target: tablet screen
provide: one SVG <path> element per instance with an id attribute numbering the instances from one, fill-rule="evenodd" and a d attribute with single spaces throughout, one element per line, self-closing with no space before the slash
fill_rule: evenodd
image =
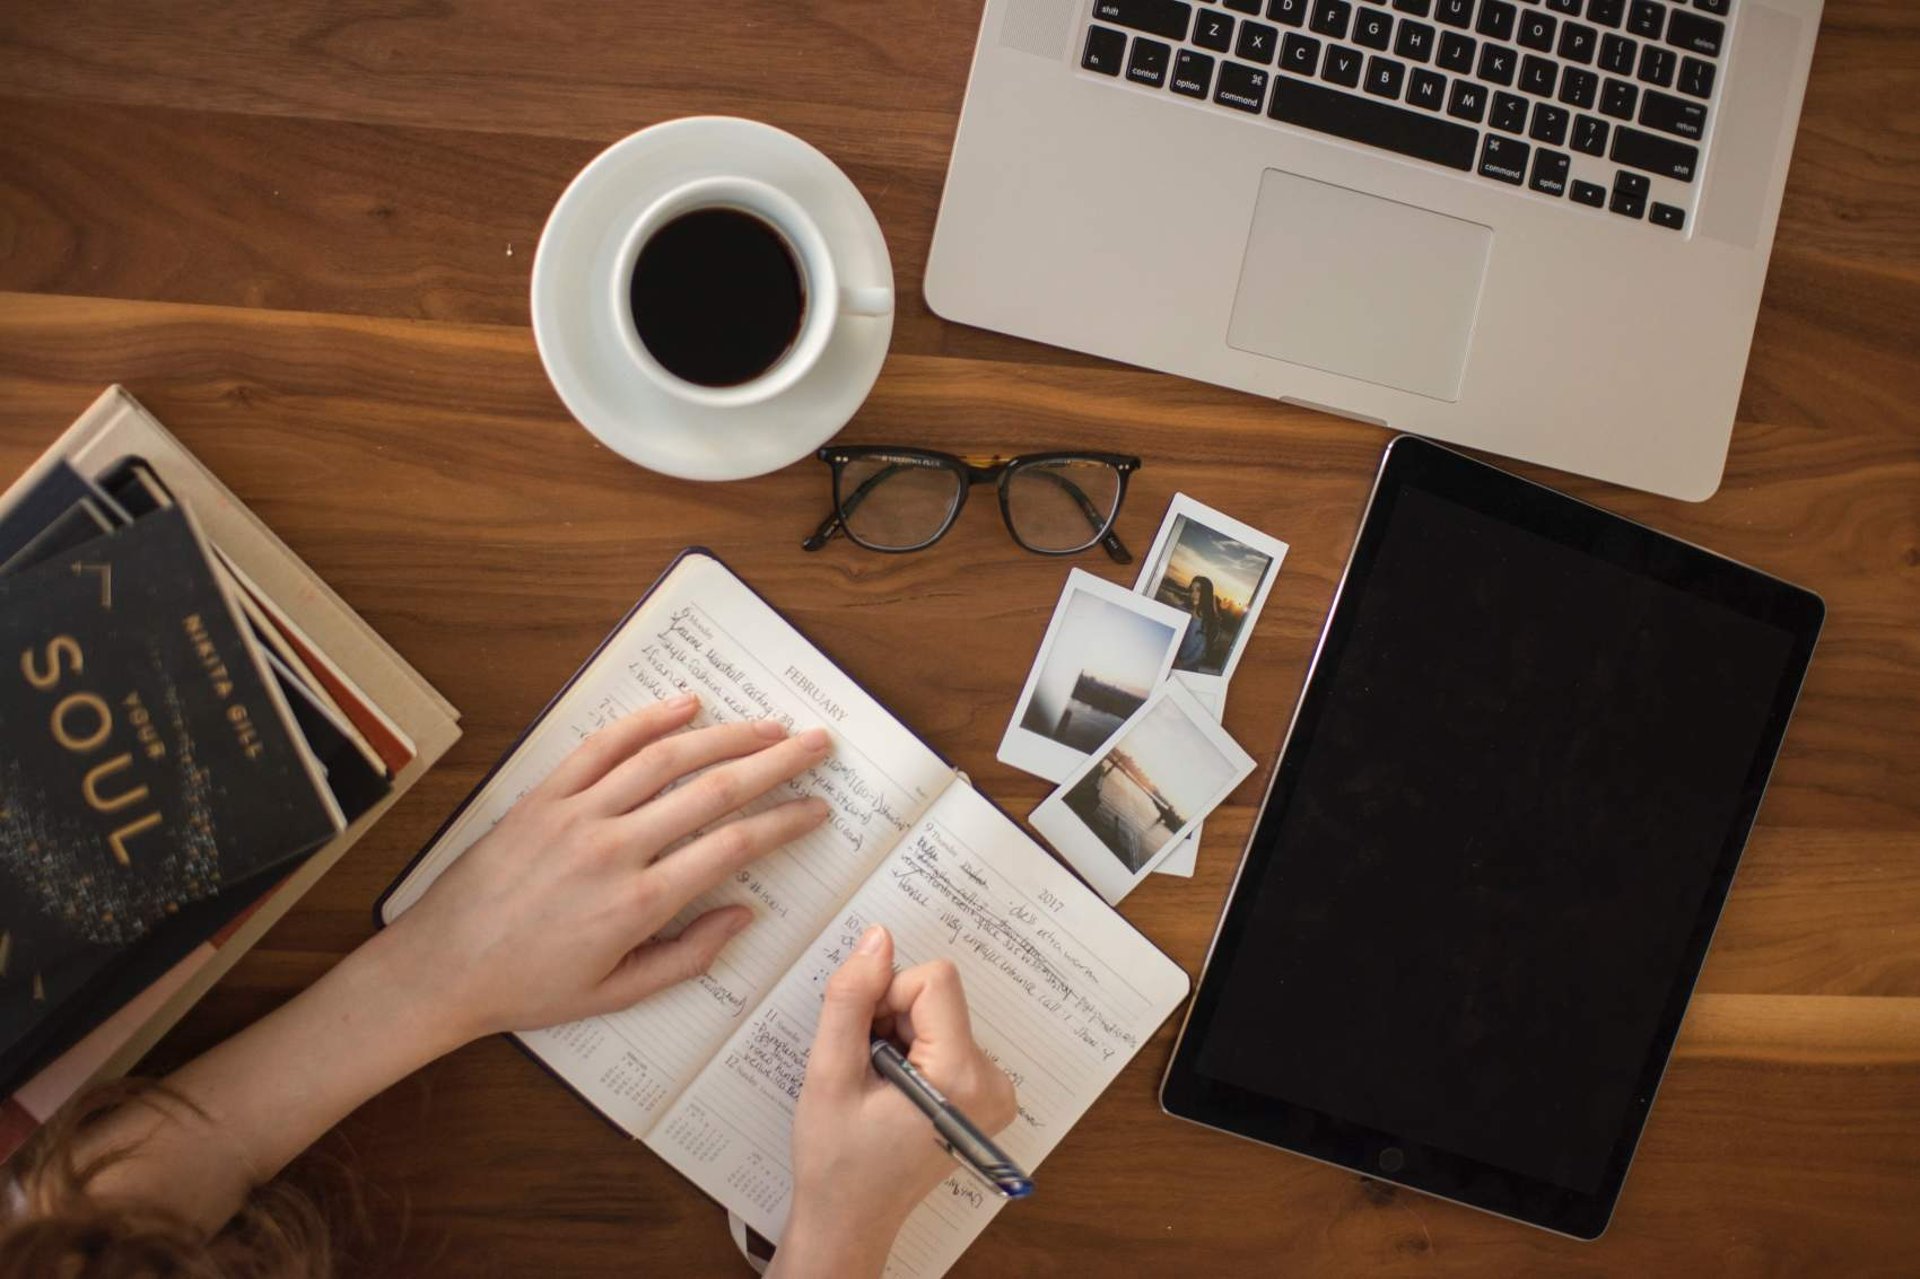
<path id="1" fill-rule="evenodd" d="M 1644 1106 L 1696 968 L 1776 745 L 1811 638 L 1736 595 L 1700 589 L 1689 556 L 1760 576 L 1584 507 L 1601 523 L 1544 531 L 1410 483 L 1401 487 L 1357 556 L 1246 867 L 1180 1056 L 1198 1078 L 1587 1196 L 1605 1182 L 1625 1124 Z M 1650 551 L 1615 540 L 1615 525 L 1654 542 Z"/>

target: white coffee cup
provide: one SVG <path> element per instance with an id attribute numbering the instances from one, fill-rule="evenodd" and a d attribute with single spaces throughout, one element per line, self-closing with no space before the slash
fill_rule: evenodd
<path id="1" fill-rule="evenodd" d="M 841 316 L 887 316 L 894 308 L 891 284 L 843 285 L 829 246 L 812 216 L 792 197 L 768 183 L 745 177 L 718 176 L 692 180 L 665 193 L 647 207 L 624 237 L 606 299 L 613 312 L 614 329 L 635 366 L 663 392 L 693 404 L 717 409 L 764 403 L 794 386 L 819 361 Z M 716 387 L 690 382 L 667 369 L 649 352 L 636 327 L 630 296 L 631 280 L 641 251 L 654 235 L 674 219 L 695 211 L 716 208 L 739 210 L 763 221 L 783 239 L 800 273 L 804 307 L 798 332 L 786 351 L 767 370 L 739 385 Z"/>

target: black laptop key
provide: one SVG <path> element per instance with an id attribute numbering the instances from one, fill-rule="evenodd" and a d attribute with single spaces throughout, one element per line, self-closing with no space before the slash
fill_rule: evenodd
<path id="1" fill-rule="evenodd" d="M 1323 61 L 1321 76 L 1323 80 L 1350 88 L 1357 87 L 1363 70 L 1363 58 L 1358 50 L 1338 45 L 1330 45 Z"/>
<path id="2" fill-rule="evenodd" d="M 1500 91 L 1493 91 L 1489 124 L 1494 128 L 1516 134 L 1524 132 L 1528 117 L 1528 100 L 1516 95 Z"/>
<path id="3" fill-rule="evenodd" d="M 1655 174 L 1687 182 L 1693 181 L 1699 157 L 1698 147 L 1623 125 L 1615 128 L 1610 156 L 1614 162 Z"/>
<path id="4" fill-rule="evenodd" d="M 1715 19 L 1677 8 L 1671 14 L 1667 31 L 1667 42 L 1679 49 L 1707 56 L 1718 56 L 1721 51 L 1725 33 L 1725 24 Z"/>
<path id="5" fill-rule="evenodd" d="M 1635 42 L 1620 35 L 1608 34 L 1602 37 L 1600 49 L 1599 66 L 1605 71 L 1624 76 L 1632 74 L 1636 65 L 1637 49 Z"/>
<path id="6" fill-rule="evenodd" d="M 1512 85 L 1515 73 L 1517 54 L 1512 48 L 1491 43 L 1481 45 L 1478 73 L 1478 78 L 1491 83 L 1502 85 Z"/>
<path id="7" fill-rule="evenodd" d="M 1626 23 L 1627 30 L 1646 39 L 1658 39 L 1663 32 L 1666 15 L 1665 6 L 1655 0 L 1631 0 Z"/>
<path id="8" fill-rule="evenodd" d="M 1444 104 L 1446 81 L 1444 76 L 1423 68 L 1415 68 L 1411 74 L 1406 99 L 1409 105 L 1425 110 L 1438 112 Z"/>
<path id="9" fill-rule="evenodd" d="M 1685 210 L 1679 207 L 1655 201 L 1651 206 L 1648 219 L 1651 223 L 1664 227 L 1677 230 L 1683 229 L 1685 221 Z"/>
<path id="10" fill-rule="evenodd" d="M 1591 156 L 1605 156 L 1610 128 L 1607 122 L 1593 116 L 1581 115 L 1575 118 L 1571 145 L 1574 150 Z"/>
<path id="11" fill-rule="evenodd" d="M 1317 69 L 1321 44 L 1319 40 L 1296 33 L 1287 33 L 1283 42 L 1280 61 L 1281 69 L 1304 76 L 1312 77 Z"/>
<path id="12" fill-rule="evenodd" d="M 1482 35 L 1496 40 L 1507 40 L 1512 38 L 1517 16 L 1516 6 L 1503 0 L 1482 0 L 1476 26 L 1476 30 Z"/>
<path id="13" fill-rule="evenodd" d="M 1642 46 L 1639 61 L 1638 78 L 1663 88 L 1671 86 L 1675 74 L 1677 55 L 1670 49 L 1648 44 Z"/>
<path id="14" fill-rule="evenodd" d="M 1273 62 L 1280 34 L 1276 28 L 1260 23 L 1242 21 L 1236 44 L 1236 55 L 1243 59 L 1264 65 Z"/>
<path id="15" fill-rule="evenodd" d="M 1552 52 L 1559 21 L 1552 15 L 1542 11 L 1530 9 L 1521 15 L 1518 22 L 1517 42 L 1522 46 L 1544 52 Z"/>
<path id="16" fill-rule="evenodd" d="M 1695 140 L 1703 136 L 1708 110 L 1703 104 L 1674 96 L 1649 88 L 1644 94 L 1638 122 L 1647 127 Z"/>
<path id="17" fill-rule="evenodd" d="M 1478 170 L 1481 175 L 1519 186 L 1525 179 L 1530 146 L 1525 142 L 1488 133 L 1484 139 Z"/>
<path id="18" fill-rule="evenodd" d="M 1635 115 L 1639 92 L 1638 87 L 1628 81 L 1609 79 L 1605 83 L 1600 100 L 1599 110 L 1604 114 L 1620 119 L 1631 121 Z"/>
<path id="19" fill-rule="evenodd" d="M 1584 65 L 1589 64 L 1593 61 L 1599 37 L 1598 29 L 1581 23 L 1569 22 L 1562 26 L 1558 46 L 1559 55 L 1566 60 Z"/>
<path id="20" fill-rule="evenodd" d="M 1286 77 L 1276 81 L 1267 114 L 1280 121 L 1464 171 L 1473 169 L 1478 133 L 1473 128 L 1399 106 L 1340 93 L 1311 82 Z"/>
<path id="21" fill-rule="evenodd" d="M 1369 58 L 1366 67 L 1364 88 L 1367 93 L 1390 99 L 1397 99 L 1405 82 L 1407 68 L 1405 64 L 1392 59 L 1375 55 Z"/>
<path id="22" fill-rule="evenodd" d="M 1164 86 L 1172 55 L 1171 47 L 1165 43 L 1140 37 L 1134 37 L 1125 74 L 1128 80 L 1158 88 Z"/>
<path id="23" fill-rule="evenodd" d="M 1120 73 L 1126 53 L 1127 38 L 1123 32 L 1092 25 L 1088 31 L 1081 64 L 1082 68 L 1104 74 L 1116 76 Z"/>
<path id="24" fill-rule="evenodd" d="M 1226 8 L 1231 9 L 1252 16 L 1259 16 L 1262 8 L 1261 0 L 1222 0 Z"/>
<path id="25" fill-rule="evenodd" d="M 1419 18 L 1424 18 L 1430 16 L 1432 7 L 1432 0 L 1392 0 L 1393 8 L 1402 13 Z"/>
<path id="26" fill-rule="evenodd" d="M 1479 84 L 1465 80 L 1456 80 L 1452 82 L 1447 109 L 1448 115 L 1478 124 L 1485 118 L 1487 90 Z"/>
<path id="27" fill-rule="evenodd" d="M 1690 56 L 1682 57 L 1676 86 L 1681 93 L 1704 99 L 1712 95 L 1716 69 L 1714 64 Z"/>
<path id="28" fill-rule="evenodd" d="M 1195 23 L 1192 40 L 1198 46 L 1218 52 L 1228 52 L 1232 46 L 1235 19 L 1224 13 L 1202 10 Z"/>
<path id="29" fill-rule="evenodd" d="M 1731 5 L 1730 0 L 1694 0 L 1695 7 L 1705 12 L 1718 16 L 1725 17 L 1730 11 Z"/>
<path id="30" fill-rule="evenodd" d="M 1267 11 L 1268 18 L 1281 24 L 1298 28 L 1304 25 L 1309 15 L 1309 0 L 1270 0 Z"/>
<path id="31" fill-rule="evenodd" d="M 1337 39 L 1346 38 L 1352 7 L 1348 0 L 1317 0 L 1310 24 L 1312 30 L 1321 35 Z"/>
<path id="32" fill-rule="evenodd" d="M 1395 43 L 1396 54 L 1409 60 L 1424 63 L 1431 59 L 1436 37 L 1436 29 L 1428 24 L 1404 19 L 1399 22 L 1396 32 Z"/>
<path id="33" fill-rule="evenodd" d="M 1643 216 L 1650 184 L 1649 179 L 1642 175 L 1621 171 L 1616 174 L 1609 206 L 1613 212 L 1636 219 Z"/>
<path id="34" fill-rule="evenodd" d="M 1557 197 L 1566 193 L 1571 158 L 1562 152 L 1540 148 L 1535 153 L 1528 185 L 1533 190 Z"/>
<path id="35" fill-rule="evenodd" d="M 1600 80 L 1596 73 L 1579 67 L 1569 67 L 1562 71 L 1559 100 L 1567 105 L 1585 109 L 1591 109 L 1596 102 Z"/>
<path id="36" fill-rule="evenodd" d="M 1579 16 L 1582 9 L 1583 0 L 1547 0 L 1547 8 L 1557 13 L 1570 16 Z"/>
<path id="37" fill-rule="evenodd" d="M 1531 54 L 1523 56 L 1519 78 L 1519 85 L 1524 91 L 1538 96 L 1549 97 L 1553 95 L 1557 81 L 1559 66 L 1554 61 Z"/>
<path id="38" fill-rule="evenodd" d="M 1439 50 L 1436 61 L 1437 65 L 1449 71 L 1462 74 L 1472 73 L 1476 49 L 1476 41 L 1471 37 L 1450 31 L 1440 33 Z"/>
<path id="39" fill-rule="evenodd" d="M 1474 0 L 1436 0 L 1435 18 L 1439 23 L 1467 30 L 1471 25 L 1473 16 Z"/>
<path id="40" fill-rule="evenodd" d="M 1605 206 L 1607 192 L 1604 186 L 1575 178 L 1570 187 L 1569 198 L 1575 202 L 1597 208 L 1601 208 Z"/>
<path id="41" fill-rule="evenodd" d="M 1270 76 L 1266 70 L 1229 61 L 1221 64 L 1214 96 L 1214 102 L 1248 112 L 1258 112 L 1262 107 Z"/>
<path id="42" fill-rule="evenodd" d="M 1571 115 L 1566 108 L 1543 102 L 1535 104 L 1529 134 L 1534 140 L 1557 146 L 1565 144 Z"/>
<path id="43" fill-rule="evenodd" d="M 1172 40 L 1184 40 L 1187 34 L 1192 6 L 1179 0 L 1094 0 L 1093 15 L 1096 19 Z"/>
<path id="44" fill-rule="evenodd" d="M 1390 47 L 1393 22 L 1392 15 L 1386 11 L 1366 9 L 1356 15 L 1352 25 L 1352 38 L 1354 42 L 1371 49 L 1383 51 Z"/>
<path id="45" fill-rule="evenodd" d="M 1588 20 L 1602 26 L 1619 29 L 1623 20 L 1626 7 L 1626 0 L 1588 0 L 1586 15 Z"/>
<path id="46" fill-rule="evenodd" d="M 1183 49 L 1176 54 L 1170 87 L 1173 91 L 1187 96 L 1204 99 L 1208 94 L 1215 62 L 1212 57 L 1189 50 Z"/>

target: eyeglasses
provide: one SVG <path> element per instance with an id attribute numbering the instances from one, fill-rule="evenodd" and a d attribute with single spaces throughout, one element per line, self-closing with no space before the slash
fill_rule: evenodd
<path id="1" fill-rule="evenodd" d="M 867 549 L 893 554 L 928 548 L 951 530 L 974 484 L 995 483 L 1002 517 L 1013 540 L 1025 550 L 1046 555 L 1071 555 L 1100 544 L 1116 563 L 1131 562 L 1133 555 L 1112 531 L 1131 473 L 1141 465 L 1137 457 L 1104 453 L 1056 452 L 1028 454 L 1009 459 L 974 460 L 936 451 L 878 446 L 829 446 L 820 449 L 816 457 L 832 466 L 835 510 L 802 545 L 806 551 L 817 551 L 841 533 Z"/>

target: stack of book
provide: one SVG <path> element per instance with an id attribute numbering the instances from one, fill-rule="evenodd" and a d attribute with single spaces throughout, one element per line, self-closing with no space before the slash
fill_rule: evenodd
<path id="1" fill-rule="evenodd" d="M 0 500 L 0 947 L 0 1157 L 10 1154 L 63 1101 L 90 1082 L 126 1071 L 458 736 L 457 714 L 122 388 L 111 388 Z"/>

